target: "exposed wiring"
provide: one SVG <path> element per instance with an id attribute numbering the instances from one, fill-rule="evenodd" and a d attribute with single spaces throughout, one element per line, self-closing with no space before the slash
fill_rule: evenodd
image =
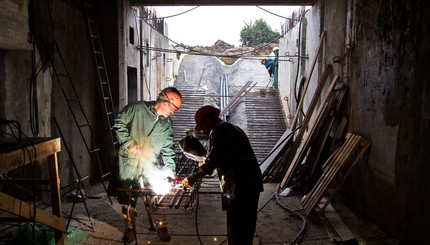
<path id="1" fill-rule="evenodd" d="M 5 135 L 8 135 L 12 137 L 17 140 L 18 144 L 22 146 L 23 153 L 22 158 L 22 165 L 18 166 L 23 168 L 22 176 L 26 176 L 26 170 L 24 166 L 27 161 L 27 155 L 29 164 L 30 163 L 32 178 L 32 190 L 33 208 L 33 216 L 29 217 L 33 224 L 32 231 L 32 236 L 33 244 L 35 244 L 36 231 L 35 227 L 36 219 L 36 209 L 37 211 L 36 202 L 36 193 L 35 170 L 35 159 L 37 159 L 37 152 L 35 146 L 31 140 L 21 131 L 21 127 L 18 121 L 10 121 L 15 123 L 8 124 L 9 129 L 12 133 L 9 133 L 2 131 Z M 18 222 L 18 227 L 21 227 L 22 220 L 21 217 L 23 200 L 19 199 Z M 25 145 L 21 140 L 21 134 L 29 144 L 29 146 Z M 14 130 L 11 125 L 15 127 L 20 135 L 15 135 Z M 32 149 L 32 153 L 30 152 L 30 148 Z M 24 180 L 22 184 L 24 187 Z M 3 120 L 5 119 L 0 119 Z"/>
<path id="2" fill-rule="evenodd" d="M 46 8 L 48 13 L 50 30 L 51 30 L 51 39 L 52 46 L 44 61 L 43 62 L 41 57 L 36 63 L 36 47 L 34 39 L 34 22 L 35 20 L 33 12 L 34 10 L 33 1 L 30 1 L 29 6 L 29 26 L 31 27 L 29 33 L 29 38 L 28 42 L 33 45 L 31 55 L 32 70 L 30 79 L 29 96 L 29 106 L 30 124 L 30 128 L 34 136 L 38 136 L 40 132 L 39 131 L 38 105 L 37 90 L 37 78 L 39 74 L 46 66 L 49 62 L 49 58 L 53 52 L 53 48 L 55 37 L 55 31 L 53 22 L 52 18 L 51 7 L 49 1 L 46 1 Z"/>
<path id="3" fill-rule="evenodd" d="M 193 51 L 180 51 L 171 49 L 167 49 L 152 47 L 143 47 L 141 46 L 137 48 L 140 49 L 145 49 L 149 51 L 153 51 L 169 53 L 179 53 L 177 52 L 184 53 L 190 55 L 197 55 L 208 56 L 221 57 L 236 58 L 252 60 L 259 60 L 263 57 L 259 56 L 250 56 L 252 55 L 246 56 L 231 55 L 223 54 L 210 54 L 197 51 L 191 52 Z M 277 57 L 286 58 L 297 57 L 297 55 L 287 55 L 283 56 L 279 56 Z M 291 60 L 289 59 L 280 59 L 277 61 L 282 61 L 291 62 Z M 269 58 L 273 56 L 271 56 L 266 56 L 266 58 Z"/>
<path id="4" fill-rule="evenodd" d="M 295 80 L 294 87 L 294 95 L 297 105 L 296 104 L 296 108 L 297 110 L 298 102 L 297 87 L 299 72 L 300 65 L 301 51 L 301 34 L 302 28 L 301 28 L 303 20 L 303 19 L 308 11 L 310 10 L 308 8 L 303 14 L 300 19 L 299 25 L 298 42 L 299 47 L 298 48 L 298 53 L 297 57 L 298 57 L 297 67 Z M 305 116 L 305 114 L 303 110 L 301 109 L 303 116 Z"/>
<path id="5" fill-rule="evenodd" d="M 255 47 L 254 49 L 240 53 L 233 54 L 231 55 L 213 54 L 197 51 L 183 44 L 180 44 L 169 38 L 159 31 L 152 25 L 143 17 L 141 16 L 136 16 L 141 19 L 145 22 L 153 29 L 170 41 L 178 46 L 182 47 L 182 48 L 190 50 L 190 52 L 194 52 L 199 53 L 203 55 L 207 55 L 222 56 L 220 55 L 227 57 L 237 56 L 254 52 L 261 49 L 265 48 L 273 43 L 278 40 L 280 39 L 278 38 L 276 38 L 265 44 L 260 47 Z M 286 31 L 280 34 L 280 37 L 282 37 L 290 30 L 286 30 Z"/>
<path id="6" fill-rule="evenodd" d="M 178 16 L 184 14 L 193 10 L 201 6 L 197 6 L 195 7 L 194 7 L 190 9 L 180 13 L 168 16 L 162 17 L 157 17 L 157 19 L 164 19 Z"/>
<path id="7" fill-rule="evenodd" d="M 276 16 L 284 19 L 293 20 L 292 18 L 282 16 L 269 11 L 257 5 L 256 6 L 256 7 L 266 12 Z"/>
<path id="8" fill-rule="evenodd" d="M 138 33 L 142 30 L 140 28 L 137 32 L 138 38 L 138 44 L 137 49 L 140 51 L 141 67 L 142 74 L 140 75 L 143 77 L 144 83 L 146 86 L 146 90 L 147 88 L 149 98 L 151 98 L 151 92 L 149 83 L 147 77 L 145 76 L 148 69 L 144 68 L 143 59 L 142 48 L 138 48 L 143 46 L 143 35 L 142 35 Z M 137 11 L 132 11 L 135 17 L 135 22 L 136 26 L 141 26 L 137 24 L 137 18 L 140 18 L 136 12 Z M 151 25 L 152 29 L 154 28 Z M 149 56 L 149 53 L 148 54 Z"/>

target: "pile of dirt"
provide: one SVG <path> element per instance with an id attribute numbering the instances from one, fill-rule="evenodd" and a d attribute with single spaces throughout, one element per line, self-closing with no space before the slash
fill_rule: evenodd
<path id="1" fill-rule="evenodd" d="M 244 46 L 236 47 L 221 40 L 217 40 L 214 45 L 210 46 L 186 46 L 181 45 L 174 48 L 179 51 L 187 50 L 197 52 L 208 54 L 217 55 L 224 55 L 233 56 L 237 55 L 242 56 L 240 55 L 255 56 L 267 56 L 272 52 L 273 48 L 279 45 L 275 43 L 265 43 L 258 45 L 255 47 L 246 47 Z"/>

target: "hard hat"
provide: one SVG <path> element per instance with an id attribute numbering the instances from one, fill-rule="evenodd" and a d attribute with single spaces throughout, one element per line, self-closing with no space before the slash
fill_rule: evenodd
<path id="1" fill-rule="evenodd" d="M 168 100 L 179 112 L 182 102 L 182 96 L 181 94 L 176 88 L 172 87 L 167 87 L 161 91 L 160 96 L 164 96 L 166 100 Z"/>
<path id="2" fill-rule="evenodd" d="M 274 47 L 272 51 L 275 52 L 273 51 L 279 50 L 279 47 Z"/>
<path id="3" fill-rule="evenodd" d="M 200 123 L 204 117 L 213 113 L 217 116 L 215 117 L 219 117 L 220 113 L 220 109 L 214 107 L 209 105 L 207 105 L 198 109 L 195 114 L 195 122 L 196 124 L 195 129 L 198 133 L 199 132 L 202 130 L 199 126 Z"/>

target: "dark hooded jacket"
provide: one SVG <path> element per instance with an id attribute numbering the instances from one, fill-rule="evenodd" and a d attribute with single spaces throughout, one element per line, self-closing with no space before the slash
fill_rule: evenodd
<path id="1" fill-rule="evenodd" d="M 239 127 L 227 122 L 219 122 L 212 130 L 209 136 L 209 147 L 206 159 L 201 168 L 206 174 L 212 174 L 215 169 L 217 169 L 222 191 L 224 197 L 232 199 L 237 193 L 263 192 L 263 185 L 261 171 L 254 153 L 247 136 Z"/>

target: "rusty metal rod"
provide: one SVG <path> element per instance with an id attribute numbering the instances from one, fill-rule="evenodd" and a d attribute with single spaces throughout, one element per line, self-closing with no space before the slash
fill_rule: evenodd
<path id="1" fill-rule="evenodd" d="M 166 196 L 167 195 L 162 195 L 164 196 L 158 196 L 159 198 L 156 204 L 154 205 L 157 207 L 161 206 L 161 205 L 163 201 Z"/>
<path id="2" fill-rule="evenodd" d="M 180 190 L 178 189 L 177 189 L 174 195 L 173 195 L 169 204 L 170 209 L 171 208 L 173 207 L 178 195 L 178 194 Z"/>
<path id="3" fill-rule="evenodd" d="M 183 198 L 186 192 L 185 192 L 183 189 L 181 194 L 177 200 L 174 206 L 177 210 L 179 208 Z"/>

